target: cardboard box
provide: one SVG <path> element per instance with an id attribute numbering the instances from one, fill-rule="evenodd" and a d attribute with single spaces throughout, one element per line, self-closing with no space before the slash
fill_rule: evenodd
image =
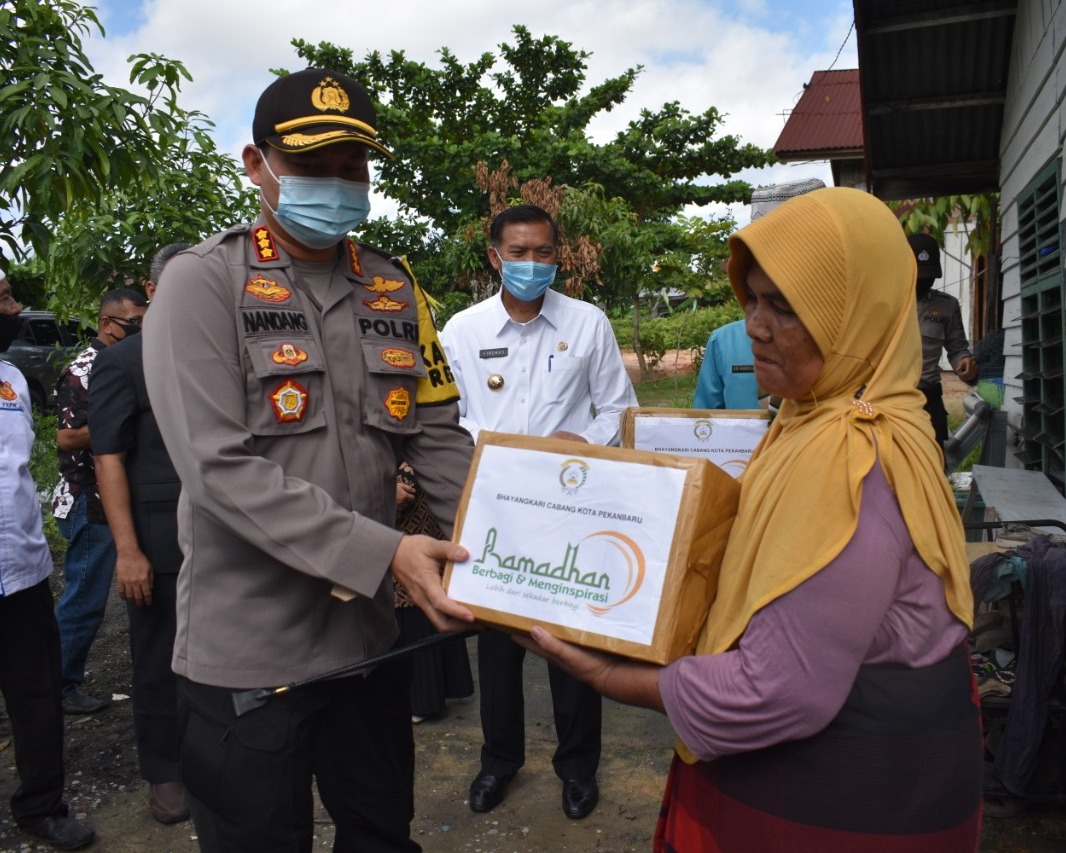
<path id="1" fill-rule="evenodd" d="M 740 487 L 731 477 L 706 460 L 501 433 L 481 432 L 457 515 L 455 539 L 471 552 L 468 562 L 446 566 L 444 583 L 450 597 L 470 607 L 480 621 L 523 632 L 538 624 L 567 641 L 662 665 L 693 650 L 710 605 L 711 580 L 715 580 L 737 506 Z"/>
<path id="2" fill-rule="evenodd" d="M 706 459 L 736 478 L 743 472 L 748 460 L 769 426 L 769 414 L 762 410 L 724 410 L 680 409 L 664 407 L 630 407 L 624 412 L 621 427 L 621 447 Z"/>

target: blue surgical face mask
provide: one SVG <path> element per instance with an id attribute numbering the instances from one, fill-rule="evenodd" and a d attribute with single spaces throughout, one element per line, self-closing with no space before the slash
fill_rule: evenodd
<path id="1" fill-rule="evenodd" d="M 272 208 L 263 196 L 264 202 L 287 233 L 298 242 L 311 249 L 325 249 L 335 245 L 365 221 L 370 212 L 369 183 L 344 180 L 340 178 L 304 178 L 289 176 L 276 177 L 264 156 L 263 161 L 267 171 L 279 184 L 279 196 L 277 209 Z"/>
<path id="2" fill-rule="evenodd" d="M 512 296 L 521 301 L 529 302 L 534 301 L 542 296 L 554 281 L 558 265 L 527 261 L 504 261 L 497 250 L 493 248 L 501 264 L 501 278 L 503 285 Z"/>

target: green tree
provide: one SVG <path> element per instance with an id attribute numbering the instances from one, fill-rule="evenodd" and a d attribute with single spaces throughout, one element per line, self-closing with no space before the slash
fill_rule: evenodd
<path id="1" fill-rule="evenodd" d="M 979 194 L 975 195 L 955 195 L 887 202 L 900 220 L 906 233 L 929 233 L 943 246 L 946 229 L 952 226 L 966 233 L 966 250 L 971 260 L 971 272 L 974 283 L 982 295 L 983 312 L 979 318 L 979 327 L 971 330 L 976 338 L 1002 327 L 1002 303 L 999 295 L 1001 291 L 999 198 L 998 194 Z"/>
<path id="2" fill-rule="evenodd" d="M 606 225 L 587 218 L 586 227 L 604 229 L 608 242 L 596 236 L 605 254 L 604 268 L 593 294 L 608 305 L 634 305 L 653 282 L 654 268 L 684 242 L 684 229 L 671 222 L 686 206 L 749 200 L 751 185 L 729 178 L 740 170 L 772 163 L 772 154 L 729 135 L 719 137 L 723 116 L 713 107 L 695 116 L 673 101 L 655 111 L 646 109 L 611 140 L 601 144 L 589 139 L 588 126 L 595 117 L 623 103 L 641 70 L 640 66 L 585 89 L 588 54 L 555 36 L 534 37 L 525 27 L 515 26 L 513 42 L 499 45 L 499 56 L 487 52 L 465 65 L 446 48 L 441 48 L 439 69 L 408 59 L 403 52 L 371 53 L 357 62 L 350 50 L 327 43 L 293 42 L 301 60 L 347 73 L 366 84 L 379 108 L 379 131 L 397 157 L 378 165 L 378 188 L 398 201 L 403 211 L 421 217 L 427 227 L 460 242 L 483 241 L 476 224 L 492 212 L 491 198 L 475 177 L 479 165 L 495 173 L 505 163 L 516 186 L 550 178 L 558 188 L 599 188 L 615 214 Z M 477 279 L 472 252 L 457 250 L 456 279 Z M 612 255 L 609 240 L 625 247 Z M 639 352 L 639 334 L 634 335 L 634 348 Z"/>
<path id="3" fill-rule="evenodd" d="M 205 116 L 181 110 L 176 101 L 182 79 L 191 79 L 182 64 L 151 53 L 131 56 L 130 82 L 146 91 L 144 95 L 105 84 L 87 59 L 80 39 L 91 31 L 104 32 L 94 11 L 71 0 L 0 0 L 0 133 L 7 153 L 0 165 L 0 253 L 22 260 L 31 254 L 44 263 L 53 305 L 65 311 L 84 310 L 102 288 L 146 272 L 146 259 L 163 243 L 200 236 L 214 229 L 217 221 L 231 219 L 243 202 L 236 163 L 215 151 Z"/>
<path id="4" fill-rule="evenodd" d="M 446 47 L 440 50 L 440 69 L 408 59 L 403 52 L 369 52 L 363 61 L 354 61 L 351 51 L 328 43 L 313 45 L 298 39 L 292 41 L 301 60 L 347 73 L 364 83 L 379 106 L 379 131 L 397 156 L 379 164 L 378 185 L 382 191 L 444 233 L 455 233 L 465 216 L 486 214 L 488 201 L 475 185 L 474 173 L 479 160 L 495 170 L 505 160 L 517 182 L 549 177 L 558 185 L 598 184 L 611 197 L 624 198 L 642 220 L 673 216 L 686 205 L 742 201 L 750 198 L 751 186 L 742 181 L 711 182 L 710 178 L 773 162 L 771 153 L 730 136 L 717 137 L 724 117 L 714 108 L 694 116 L 674 101 L 655 111 L 645 110 L 610 142 L 601 145 L 588 139 L 588 125 L 598 115 L 621 105 L 642 68 L 632 68 L 581 93 L 586 80 L 586 54 L 556 36 L 533 37 L 526 27 L 515 26 L 513 43 L 499 44 L 499 58 L 487 52 L 465 66 Z"/>

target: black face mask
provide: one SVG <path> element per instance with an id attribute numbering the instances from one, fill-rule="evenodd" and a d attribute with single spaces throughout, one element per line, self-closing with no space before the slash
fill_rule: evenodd
<path id="1" fill-rule="evenodd" d="M 917 298 L 924 298 L 932 289 L 935 279 L 920 279 L 917 280 L 916 287 Z"/>
<path id="2" fill-rule="evenodd" d="M 142 327 L 138 325 L 134 325 L 122 322 L 111 318 L 111 322 L 124 331 L 124 339 L 132 336 L 141 332 Z"/>
<path id="3" fill-rule="evenodd" d="M 4 314 L 0 316 L 0 352 L 6 352 L 13 340 L 18 336 L 21 326 L 21 322 L 17 315 L 12 315 Z"/>

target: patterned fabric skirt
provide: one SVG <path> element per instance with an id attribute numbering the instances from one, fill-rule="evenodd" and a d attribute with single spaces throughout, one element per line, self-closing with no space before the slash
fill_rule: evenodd
<path id="1" fill-rule="evenodd" d="M 964 649 L 937 664 L 917 670 L 899 666 L 863 666 L 841 713 L 826 729 L 811 738 L 690 765 L 675 756 L 668 779 L 653 849 L 662 853 L 770 853 L 777 850 L 792 853 L 953 853 L 978 849 L 981 821 L 983 758 L 977 695 Z"/>

